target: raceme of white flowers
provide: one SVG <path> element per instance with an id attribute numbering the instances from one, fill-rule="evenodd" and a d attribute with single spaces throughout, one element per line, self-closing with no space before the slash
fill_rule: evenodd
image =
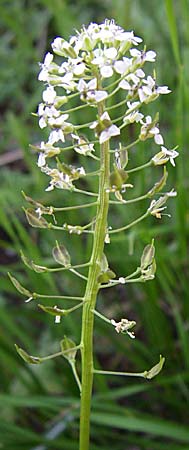
<path id="1" fill-rule="evenodd" d="M 156 99 L 161 95 L 171 92 L 167 86 L 157 86 L 154 73 L 145 73 L 144 69 L 145 63 L 150 72 L 150 64 L 155 62 L 156 54 L 153 50 L 137 49 L 142 43 L 142 39 L 134 35 L 133 31 L 125 31 L 112 20 L 105 20 L 101 25 L 92 23 L 86 28 L 84 27 L 67 41 L 60 37 L 56 37 L 52 43 L 52 52 L 47 53 L 41 66 L 38 79 L 44 83 L 43 99 L 38 108 L 39 125 L 40 129 L 47 128 L 49 134 L 46 142 L 43 141 L 37 149 L 39 153 L 38 164 L 42 172 L 46 173 L 51 179 L 47 191 L 55 188 L 73 190 L 75 189 L 74 181 L 86 175 L 84 167 L 77 168 L 72 166 L 61 165 L 62 160 L 57 163 L 57 155 L 61 156 L 63 149 L 71 149 L 83 156 L 95 157 L 99 149 L 99 145 L 109 140 L 113 142 L 111 146 L 115 147 L 113 140 L 117 143 L 123 127 L 135 123 L 139 140 L 143 141 L 152 138 L 156 145 L 161 146 L 161 150 L 152 159 L 154 165 L 166 164 L 169 160 L 174 167 L 178 151 L 166 149 L 158 124 L 158 118 L 145 115 L 141 110 L 146 105 Z M 94 120 L 85 125 L 78 123 L 77 125 L 72 122 L 72 114 L 75 110 L 91 107 L 94 114 Z M 116 95 L 119 91 L 122 96 L 122 107 L 126 107 L 124 114 L 116 119 L 111 119 L 111 106 L 114 100 L 116 108 Z M 105 112 L 100 116 L 97 108 L 102 101 L 104 106 Z M 85 135 L 91 135 L 93 132 L 93 140 L 90 142 Z M 48 160 L 53 158 L 52 167 L 48 165 Z M 114 191 L 110 187 L 110 192 Z"/>

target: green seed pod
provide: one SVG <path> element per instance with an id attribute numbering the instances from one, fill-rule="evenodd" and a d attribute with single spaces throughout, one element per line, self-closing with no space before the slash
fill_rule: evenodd
<path id="1" fill-rule="evenodd" d="M 26 351 L 21 348 L 16 345 L 18 344 L 15 344 L 15 347 L 17 352 L 21 357 L 24 361 L 30 364 L 40 364 L 42 362 L 41 358 L 32 356 L 27 353 Z"/>
<path id="2" fill-rule="evenodd" d="M 48 228 L 48 223 L 43 217 L 39 217 L 39 216 L 36 212 L 36 211 L 30 208 L 27 209 L 23 208 L 27 218 L 28 222 L 32 227 L 43 228 Z"/>
<path id="3" fill-rule="evenodd" d="M 68 360 L 68 361 L 72 363 L 75 361 L 75 357 L 77 352 L 76 348 L 75 350 L 76 345 L 74 341 L 70 339 L 65 336 L 64 335 L 64 339 L 60 341 L 61 350 L 63 354 L 62 356 Z"/>
<path id="4" fill-rule="evenodd" d="M 13 285 L 14 285 L 18 292 L 28 297 L 32 297 L 32 293 L 28 290 L 23 287 L 17 280 L 15 277 L 13 277 L 9 272 L 8 275 Z"/>
<path id="5" fill-rule="evenodd" d="M 118 169 L 116 166 L 115 169 L 110 175 L 110 184 L 111 188 L 115 188 L 116 190 L 120 190 L 125 181 L 127 180 L 128 176 L 127 172 L 123 169 Z"/>
<path id="6" fill-rule="evenodd" d="M 71 265 L 71 259 L 69 253 L 64 245 L 59 245 L 59 244 L 56 240 L 56 247 L 53 248 L 52 253 L 53 257 L 57 263 L 64 266 L 65 267 L 67 267 Z"/>
<path id="7" fill-rule="evenodd" d="M 165 358 L 160 355 L 160 359 L 159 363 L 158 363 L 149 370 L 144 372 L 144 377 L 148 379 L 152 379 L 153 378 L 157 375 L 158 375 L 161 370 L 162 370 L 165 360 Z"/>
<path id="8" fill-rule="evenodd" d="M 142 272 L 144 270 L 151 265 L 154 259 L 155 253 L 154 240 L 152 240 L 152 243 L 146 246 L 144 249 L 141 259 L 141 268 Z"/>

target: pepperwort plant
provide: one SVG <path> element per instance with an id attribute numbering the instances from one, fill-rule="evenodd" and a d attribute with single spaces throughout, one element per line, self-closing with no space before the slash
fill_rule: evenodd
<path id="1" fill-rule="evenodd" d="M 49 297 L 64 301 L 70 300 L 76 301 L 76 305 L 67 309 L 57 306 L 38 305 L 45 312 L 55 316 L 55 323 L 60 323 L 63 317 L 80 308 L 82 312 L 81 341 L 75 344 L 69 337 L 64 337 L 60 344 L 60 350 L 55 354 L 44 357 L 33 357 L 16 345 L 17 351 L 27 363 L 39 364 L 48 359 L 64 355 L 70 364 L 81 395 L 80 426 L 80 450 L 89 450 L 91 396 L 95 374 L 107 374 L 140 377 L 151 379 L 161 371 L 165 359 L 160 355 L 160 360 L 154 367 L 141 373 L 131 373 L 96 370 L 93 364 L 93 339 L 94 315 L 108 323 L 117 333 L 125 333 L 128 338 L 135 338 L 133 330 L 136 322 L 124 317 L 117 322 L 114 318 L 108 318 L 96 309 L 97 294 L 103 289 L 122 284 L 137 282 L 145 282 L 154 278 L 156 269 L 154 240 L 144 248 L 139 266 L 133 273 L 117 276 L 110 268 L 103 248 L 109 244 L 113 235 L 128 230 L 151 215 L 159 219 L 164 213 L 166 201 L 177 194 L 173 191 L 160 193 L 166 184 L 167 176 L 166 164 L 170 162 L 175 167 L 175 159 L 178 155 L 177 149 L 166 149 L 158 124 L 158 113 L 153 117 L 144 114 L 148 104 L 156 100 L 159 96 L 170 92 L 167 86 L 157 86 L 155 71 L 146 75 L 144 68 L 146 63 L 155 63 L 156 53 L 145 48 L 137 49 L 142 39 L 134 35 L 133 31 L 125 31 L 112 20 L 106 20 L 101 25 L 91 23 L 88 27 L 84 27 L 67 41 L 57 36 L 52 43 L 52 53 L 47 53 L 41 66 L 38 79 L 44 83 L 43 99 L 38 108 L 39 127 L 49 130 L 48 139 L 35 148 L 39 153 L 38 167 L 50 180 L 46 190 L 62 189 L 70 192 L 70 201 L 79 195 L 93 198 L 90 202 L 59 208 L 52 206 L 45 206 L 24 194 L 26 200 L 31 206 L 24 210 L 29 224 L 34 227 L 54 229 L 80 236 L 84 234 L 92 235 L 92 248 L 90 260 L 76 265 L 72 265 L 70 256 L 65 246 L 57 242 L 52 252 L 54 260 L 60 266 L 56 268 L 40 266 L 21 254 L 23 262 L 35 272 L 69 271 L 85 279 L 86 287 L 81 296 L 51 296 L 28 291 L 10 274 L 11 280 L 19 292 L 29 298 L 25 301 Z M 163 166 L 161 178 L 147 193 L 140 196 L 127 199 L 127 189 L 134 189 L 132 182 L 132 174 L 150 167 Z M 119 228 L 113 228 L 108 219 L 109 208 L 116 204 L 128 209 L 130 203 L 139 202 L 144 199 L 149 199 L 148 209 L 140 217 L 136 216 L 132 222 L 124 224 Z M 146 148 L 152 140 L 157 147 L 157 153 L 142 165 L 127 170 L 128 153 L 142 141 L 146 141 Z M 76 210 L 82 208 L 95 209 L 94 218 L 86 224 L 69 224 L 57 225 L 59 211 Z M 69 165 L 69 152 L 73 152 L 73 160 L 89 158 L 93 159 L 93 172 L 88 172 L 84 166 Z M 133 142 L 124 144 L 122 130 L 134 123 L 137 137 Z M 92 192 L 83 188 L 91 176 L 98 177 L 98 192 Z M 88 123 L 82 123 L 82 113 L 85 109 L 93 119 Z M 76 111 L 80 111 L 81 123 L 75 124 L 73 115 Z M 80 350 L 81 356 L 81 370 L 78 372 L 77 355 Z M 87 276 L 82 273 L 83 268 L 87 272 Z M 118 103 L 116 93 L 121 99 Z"/>

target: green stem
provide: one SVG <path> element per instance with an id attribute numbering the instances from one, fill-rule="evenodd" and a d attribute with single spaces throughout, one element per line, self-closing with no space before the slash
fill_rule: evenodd
<path id="1" fill-rule="evenodd" d="M 76 369 L 75 360 L 74 362 L 69 364 L 71 364 L 71 366 L 73 373 L 75 379 L 79 389 L 79 390 L 81 394 L 81 390 L 82 388 L 81 383 Z"/>
<path id="2" fill-rule="evenodd" d="M 100 152 L 100 159 L 101 171 L 99 179 L 99 193 L 98 197 L 99 203 L 97 207 L 97 211 L 91 260 L 84 299 L 82 323 L 81 349 L 82 361 L 82 391 L 81 398 L 80 421 L 80 450 L 89 450 L 90 428 L 90 417 L 91 401 L 93 381 L 93 337 L 94 315 L 93 310 L 95 309 L 97 294 L 99 289 L 98 276 L 100 272 L 100 264 L 103 252 L 107 225 L 107 219 L 109 200 L 109 195 L 107 191 L 109 184 L 110 165 L 109 156 L 109 140 L 101 145 Z M 104 110 L 104 101 L 98 104 L 98 113 L 100 117 L 103 114 Z"/>
<path id="3" fill-rule="evenodd" d="M 57 295 L 47 295 L 43 294 L 33 293 L 32 296 L 33 299 L 42 298 L 60 299 L 63 300 L 61 299 L 70 300 L 74 300 L 79 301 L 83 300 L 83 297 L 78 297 Z"/>
<path id="4" fill-rule="evenodd" d="M 99 370 L 95 370 L 95 368 L 93 372 L 96 374 L 107 375 L 113 375 L 124 376 L 139 377 L 146 378 L 145 376 L 145 372 L 138 373 L 122 372 L 109 371 Z"/>
<path id="5" fill-rule="evenodd" d="M 43 357 L 40 358 L 41 361 L 45 361 L 51 359 L 61 356 L 63 356 L 65 354 L 70 352 L 70 349 L 66 349 L 68 350 L 60 351 L 59 352 Z M 74 347 L 73 346 L 72 351 L 75 350 L 82 348 L 80 347 L 82 346 L 78 345 Z"/>
<path id="6" fill-rule="evenodd" d="M 123 227 L 116 229 L 111 230 L 110 229 L 109 234 L 111 233 L 112 234 L 120 232 L 130 228 L 138 223 L 144 219 L 149 215 L 149 214 L 148 210 L 146 213 L 134 221 L 127 225 Z"/>
<path id="7" fill-rule="evenodd" d="M 60 207 L 55 208 L 57 207 L 52 207 L 53 212 L 66 211 L 77 209 L 85 208 L 93 206 L 97 204 L 97 202 L 93 202 L 89 203 L 80 205 L 70 206 L 59 208 Z"/>

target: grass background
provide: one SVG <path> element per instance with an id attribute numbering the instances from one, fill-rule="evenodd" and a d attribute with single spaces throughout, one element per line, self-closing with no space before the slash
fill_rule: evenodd
<path id="1" fill-rule="evenodd" d="M 62 326 L 55 326 L 50 317 L 39 311 L 34 303 L 26 305 L 10 283 L 6 275 L 9 270 L 27 287 L 38 292 L 60 293 L 80 295 L 84 285 L 82 280 L 75 281 L 71 275 L 57 278 L 47 274 L 36 274 L 23 267 L 19 253 L 21 249 L 38 264 L 47 264 L 51 262 L 51 251 L 56 238 L 65 243 L 71 252 L 74 263 L 79 263 L 90 252 L 90 244 L 75 236 L 68 240 L 68 236 L 29 228 L 26 223 L 22 209 L 24 201 L 21 195 L 22 189 L 37 200 L 58 206 L 69 204 L 70 196 L 63 192 L 48 193 L 48 200 L 44 191 L 47 181 L 36 168 L 36 158 L 29 149 L 29 143 L 39 142 L 42 138 L 37 122 L 31 115 L 41 98 L 42 86 L 37 81 L 38 65 L 54 37 L 60 35 L 66 38 L 82 25 L 93 21 L 102 22 L 106 17 L 113 18 L 126 29 L 134 29 L 136 35 L 141 36 L 149 49 L 154 49 L 158 55 L 156 67 L 159 84 L 168 84 L 173 93 L 158 100 L 152 108 L 159 109 L 161 126 L 168 148 L 179 144 L 180 156 L 176 162 L 176 170 L 169 166 L 169 188 L 175 187 L 179 194 L 168 206 L 173 218 L 163 218 L 161 222 L 153 219 L 139 225 L 130 232 L 116 237 L 107 251 L 111 266 L 119 274 L 129 273 L 138 263 L 142 248 L 155 236 L 157 259 L 157 275 L 155 281 L 141 285 L 110 290 L 99 300 L 99 308 L 108 315 L 127 316 L 137 321 L 137 338 L 134 342 L 111 332 L 107 325 L 96 319 L 95 338 L 97 365 L 105 369 L 141 371 L 155 364 L 161 352 L 166 358 L 166 365 L 161 375 L 152 382 L 148 382 L 119 378 L 97 377 L 93 401 L 91 450 L 108 450 L 111 444 L 117 450 L 183 450 L 189 448 L 188 410 L 189 390 L 189 296 L 188 281 L 189 275 L 187 254 L 189 213 L 188 206 L 188 177 L 189 173 L 188 152 L 189 129 L 187 125 L 189 117 L 189 1 L 111 0 L 98 1 L 24 0 L 0 0 L 1 45 L 0 50 L 1 69 L 0 75 L 1 127 L 0 158 L 1 171 L 0 186 L 0 264 L 1 282 L 0 305 L 0 358 L 1 362 L 0 381 L 1 390 L 0 397 L 0 448 L 8 450 L 40 450 L 64 448 L 70 450 L 77 449 L 79 404 L 78 392 L 66 361 L 58 359 L 36 367 L 25 365 L 15 352 L 14 345 L 15 341 L 32 354 L 45 355 L 57 351 L 62 334 L 67 334 L 77 340 L 80 334 L 79 313 L 68 317 Z M 154 172 L 147 171 L 135 178 L 136 192 L 145 192 L 147 187 L 154 183 Z M 59 219 L 65 222 L 75 223 L 78 215 L 74 212 Z M 113 209 L 112 221 L 116 221 L 119 213 L 124 224 L 125 210 Z M 137 155 L 137 165 L 143 162 L 143 145 Z M 135 217 L 136 208 L 129 207 L 129 217 Z M 137 217 L 143 211 L 144 205 L 138 204 Z M 88 213 L 87 209 L 83 214 L 87 221 Z"/>

